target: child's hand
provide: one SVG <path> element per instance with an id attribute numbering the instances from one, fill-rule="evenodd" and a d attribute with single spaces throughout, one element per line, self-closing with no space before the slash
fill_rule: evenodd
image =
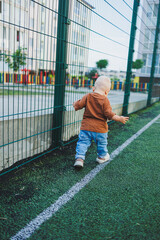
<path id="1" fill-rule="evenodd" d="M 116 115 L 115 114 L 112 118 L 112 120 L 120 122 L 124 124 L 129 120 L 129 117 L 120 116 Z"/>
<path id="2" fill-rule="evenodd" d="M 124 124 L 129 120 L 129 117 L 120 116 L 120 122 Z"/>

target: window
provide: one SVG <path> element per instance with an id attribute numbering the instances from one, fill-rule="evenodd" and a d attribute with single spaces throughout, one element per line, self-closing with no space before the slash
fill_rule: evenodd
<path id="1" fill-rule="evenodd" d="M 145 32 L 145 37 L 144 42 L 148 42 L 149 40 L 149 33 L 150 33 L 148 29 L 146 29 Z"/>
<path id="2" fill-rule="evenodd" d="M 33 47 L 33 38 L 30 38 L 29 41 L 29 45 L 32 49 Z"/>
<path id="3" fill-rule="evenodd" d="M 159 60 L 159 54 L 157 54 L 156 57 L 156 61 L 155 66 L 158 66 Z"/>
<path id="4" fill-rule="evenodd" d="M 31 6 L 34 7 L 35 6 L 35 2 L 32 1 L 34 0 L 31 0 Z"/>
<path id="5" fill-rule="evenodd" d="M 81 32 L 85 33 L 86 28 L 85 27 L 81 27 L 80 30 Z"/>
<path id="6" fill-rule="evenodd" d="M 44 23 L 42 21 L 41 28 L 41 32 L 44 32 Z"/>
<path id="7" fill-rule="evenodd" d="M 20 23 L 20 11 L 16 11 L 15 18 L 15 22 L 18 26 Z"/>
<path id="8" fill-rule="evenodd" d="M 85 17 L 87 13 L 87 7 L 85 6 L 83 6 L 83 13 Z"/>
<path id="9" fill-rule="evenodd" d="M 21 4 L 21 0 L 16 0 L 16 4 L 19 5 Z"/>
<path id="10" fill-rule="evenodd" d="M 77 1 L 75 1 L 75 12 L 78 16 L 79 15 L 80 7 L 80 3 Z"/>
<path id="11" fill-rule="evenodd" d="M 41 57 L 43 55 L 44 51 L 44 42 L 45 41 L 41 40 L 40 47 L 41 51 L 40 49 L 41 53 Z"/>
<path id="12" fill-rule="evenodd" d="M 84 49 L 81 48 L 80 51 L 80 56 L 83 56 L 84 54 Z"/>
<path id="13" fill-rule="evenodd" d="M 150 43 L 149 46 L 149 50 L 152 51 L 153 51 L 154 43 Z"/>
<path id="14" fill-rule="evenodd" d="M 33 29 L 34 25 L 34 19 L 32 17 L 30 20 L 30 27 L 32 27 Z"/>
<path id="15" fill-rule="evenodd" d="M 158 69 L 159 68 L 155 67 L 155 74 L 158 74 Z"/>
<path id="16" fill-rule="evenodd" d="M 55 25 L 54 27 L 54 35 L 55 35 L 57 31 L 57 27 Z"/>
<path id="17" fill-rule="evenodd" d="M 151 12 L 147 12 L 147 17 L 150 19 L 152 15 L 152 13 Z"/>
<path id="18" fill-rule="evenodd" d="M 160 40 L 160 31 L 159 29 L 158 40 L 159 42 Z"/>
<path id="19" fill-rule="evenodd" d="M 151 42 L 153 43 L 155 39 L 155 30 L 151 30 L 150 35 Z"/>
<path id="20" fill-rule="evenodd" d="M 74 31 L 73 34 L 73 42 L 76 43 L 77 43 L 78 39 L 78 32 Z"/>
<path id="21" fill-rule="evenodd" d="M 2 13 L 2 1 L 0 1 L 0 13 Z"/>
<path id="22" fill-rule="evenodd" d="M 86 21 L 84 20 L 82 20 L 82 25 L 85 26 L 86 25 Z"/>
<path id="23" fill-rule="evenodd" d="M 141 70 L 141 73 L 145 73 L 145 69 L 147 68 L 143 67 Z"/>
<path id="24" fill-rule="evenodd" d="M 143 54 L 143 58 L 144 66 L 146 66 L 146 64 L 147 54 Z"/>
<path id="25" fill-rule="evenodd" d="M 3 39 L 6 39 L 6 27 L 3 27 Z"/>
<path id="26" fill-rule="evenodd" d="M 84 70 L 84 64 L 85 63 L 81 62 L 78 64 L 80 65 L 79 70 L 82 71 Z"/>
<path id="27" fill-rule="evenodd" d="M 28 63 L 30 67 L 33 65 L 33 60 L 31 59 L 29 59 Z"/>
<path id="28" fill-rule="evenodd" d="M 23 44 L 24 33 L 23 32 L 20 32 L 20 39 L 22 46 L 24 43 Z"/>
<path id="29" fill-rule="evenodd" d="M 147 73 L 150 73 L 151 69 L 151 67 L 147 67 Z"/>
<path id="30" fill-rule="evenodd" d="M 17 42 L 19 42 L 19 39 L 20 35 L 19 31 L 17 31 Z"/>
<path id="31" fill-rule="evenodd" d="M 84 44 L 85 44 L 86 40 L 86 37 L 83 33 L 81 36 L 81 43 Z"/>
<path id="32" fill-rule="evenodd" d="M 144 43 L 144 49 L 148 49 L 148 43 Z"/>
<path id="33" fill-rule="evenodd" d="M 158 4 L 154 4 L 153 15 L 154 17 L 158 15 Z"/>
<path id="34" fill-rule="evenodd" d="M 76 46 L 75 48 L 75 55 L 77 55 L 77 50 L 78 50 Z"/>
<path id="35" fill-rule="evenodd" d="M 24 7 L 27 8 L 28 6 L 28 0 L 24 0 Z M 23 2 L 22 1 L 22 3 L 23 3 Z"/>
<path id="36" fill-rule="evenodd" d="M 43 62 L 40 62 L 40 68 L 43 68 Z"/>
<path id="37" fill-rule="evenodd" d="M 40 8 L 42 9 L 42 12 L 44 12 L 44 7 Z"/>
<path id="38" fill-rule="evenodd" d="M 151 66 L 152 60 L 152 54 L 148 54 L 147 61 L 147 66 Z"/>

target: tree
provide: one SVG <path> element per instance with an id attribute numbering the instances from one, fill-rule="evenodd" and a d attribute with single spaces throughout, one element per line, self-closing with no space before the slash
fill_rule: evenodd
<path id="1" fill-rule="evenodd" d="M 96 63 L 98 69 L 102 69 L 107 67 L 108 65 L 108 60 L 104 59 L 100 60 L 97 62 Z"/>
<path id="2" fill-rule="evenodd" d="M 19 70 L 20 66 L 22 66 L 26 65 L 26 56 L 27 54 L 25 52 L 26 48 L 19 48 L 10 56 L 9 57 L 6 53 L 4 57 L 6 63 L 8 63 L 9 67 L 13 69 L 14 72 L 17 72 Z"/>
<path id="3" fill-rule="evenodd" d="M 89 72 L 88 77 L 91 79 L 94 77 L 96 73 L 98 73 L 96 69 L 95 68 L 93 69 Z"/>
<path id="4" fill-rule="evenodd" d="M 134 69 L 138 69 L 142 68 L 144 64 L 143 60 L 139 59 L 137 59 L 137 60 L 132 62 L 132 68 Z"/>
<path id="5" fill-rule="evenodd" d="M 110 79 L 113 81 L 120 81 L 118 77 L 116 76 L 115 76 Z"/>

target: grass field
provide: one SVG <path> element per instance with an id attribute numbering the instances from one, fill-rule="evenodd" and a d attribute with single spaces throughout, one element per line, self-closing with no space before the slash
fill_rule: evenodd
<path id="1" fill-rule="evenodd" d="M 85 187 L 70 201 L 65 205 L 51 218 L 42 225 L 29 239 L 118 239 L 160 239 L 160 151 L 159 147 L 160 139 L 160 119 L 145 131 L 111 162 Z M 71 187 L 80 180 L 98 164 L 95 163 L 96 153 L 96 147 L 93 143 L 87 154 L 84 170 L 76 172 L 73 167 L 75 151 L 75 143 L 64 148 L 56 151 L 42 159 L 38 159 L 31 163 L 9 174 L 2 177 L 0 184 L 1 194 L 0 207 L 1 211 L 0 218 L 0 240 L 8 239 L 15 234 L 40 213 L 54 202 Z M 160 114 L 160 103 L 156 103 L 152 107 L 131 115 L 129 122 L 125 125 L 114 123 L 109 126 L 109 143 L 108 147 L 110 154 L 119 146 L 159 114 Z"/>

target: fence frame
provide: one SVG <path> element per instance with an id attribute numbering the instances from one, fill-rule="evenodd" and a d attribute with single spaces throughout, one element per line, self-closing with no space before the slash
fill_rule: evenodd
<path id="1" fill-rule="evenodd" d="M 56 61 L 55 78 L 55 82 L 54 93 L 55 91 L 54 98 L 54 109 L 52 139 L 52 144 L 54 147 L 59 145 L 61 144 L 61 140 L 63 117 L 64 106 L 65 90 L 65 80 L 67 64 L 67 49 L 68 31 L 68 27 L 69 23 L 68 19 L 69 9 L 69 0 L 59 0 L 58 17 L 57 41 L 56 56 Z"/>
<path id="2" fill-rule="evenodd" d="M 136 25 L 137 18 L 138 8 L 140 5 L 140 0 L 134 0 L 133 10 L 132 19 L 131 29 L 130 36 L 129 50 L 128 55 L 127 71 L 126 75 L 125 90 L 124 95 L 123 110 L 122 114 L 125 115 L 129 114 L 128 113 L 128 106 L 130 94 L 130 86 L 132 71 L 132 64 L 133 60 L 134 46 L 136 31 L 137 28 Z"/>
<path id="3" fill-rule="evenodd" d="M 158 44 L 159 29 L 160 25 L 160 2 L 159 0 L 158 14 L 157 19 L 156 30 L 155 35 L 154 46 L 152 59 L 152 63 L 150 75 L 149 89 L 148 94 L 147 106 L 150 106 L 151 104 L 152 93 L 154 80 L 155 69 L 156 59 Z"/>

